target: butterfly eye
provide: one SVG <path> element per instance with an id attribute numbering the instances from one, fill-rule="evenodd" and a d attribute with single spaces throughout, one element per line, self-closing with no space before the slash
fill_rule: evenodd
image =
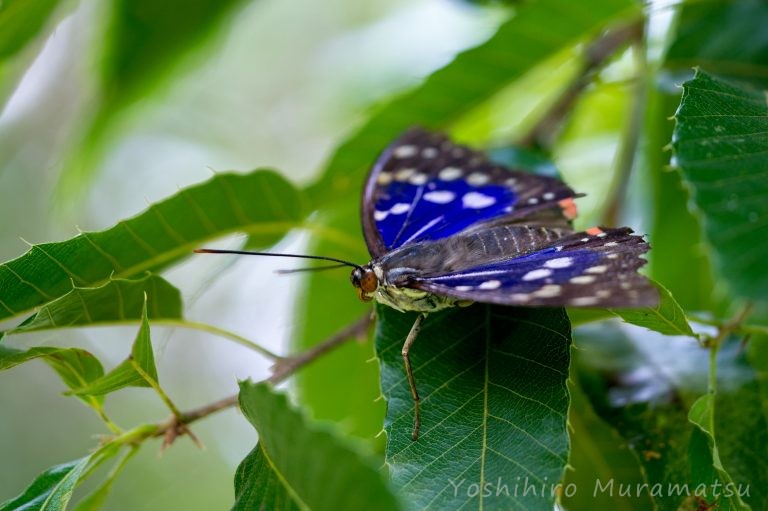
<path id="1" fill-rule="evenodd" d="M 351 274 L 350 279 L 353 285 L 357 289 L 359 299 L 363 301 L 368 301 L 372 300 L 371 293 L 375 292 L 378 287 L 378 280 L 374 272 L 371 268 L 356 268 Z"/>

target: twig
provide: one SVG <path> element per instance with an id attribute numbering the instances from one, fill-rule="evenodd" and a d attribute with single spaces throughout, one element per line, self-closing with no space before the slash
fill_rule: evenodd
<path id="1" fill-rule="evenodd" d="M 592 81 L 594 75 L 607 61 L 618 50 L 632 41 L 642 40 L 643 31 L 643 23 L 639 21 L 608 32 L 589 46 L 584 53 L 582 68 L 571 84 L 563 91 L 558 99 L 542 117 L 529 133 L 520 139 L 519 143 L 524 146 L 531 147 L 550 148 L 569 113 L 583 91 Z"/>
<path id="2" fill-rule="evenodd" d="M 351 339 L 360 338 L 368 329 L 372 321 L 371 315 L 368 313 L 355 322 L 339 331 L 324 341 L 303 352 L 293 356 L 281 359 L 272 366 L 272 374 L 268 381 L 273 384 L 281 381 L 298 370 L 339 345 Z"/>
<path id="3" fill-rule="evenodd" d="M 272 368 L 272 375 L 265 380 L 273 384 L 279 383 L 324 354 L 352 339 L 358 338 L 366 333 L 372 321 L 371 315 L 367 312 L 363 317 L 334 334 L 322 342 L 305 351 L 293 356 L 281 358 Z M 162 451 L 172 444 L 178 436 L 192 433 L 188 428 L 189 424 L 218 412 L 238 405 L 238 395 L 233 395 L 186 412 L 175 413 L 165 420 L 154 424 L 148 437 L 164 437 Z"/>
<path id="4" fill-rule="evenodd" d="M 620 212 L 624 203 L 632 171 L 635 161 L 646 110 L 648 81 L 644 79 L 646 75 L 645 45 L 643 37 L 639 37 L 636 42 L 636 50 L 635 58 L 638 78 L 633 85 L 632 104 L 624 135 L 620 143 L 616 158 L 616 180 L 607 206 L 603 214 L 601 225 L 613 226 L 618 224 Z"/>

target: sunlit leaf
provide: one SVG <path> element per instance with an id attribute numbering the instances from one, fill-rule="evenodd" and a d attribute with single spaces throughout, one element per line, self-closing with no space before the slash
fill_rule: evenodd
<path id="1" fill-rule="evenodd" d="M 205 182 L 182 190 L 177 194 L 153 205 L 147 210 L 104 231 L 83 233 L 67 241 L 33 245 L 27 253 L 0 266 L 0 288 L 4 289 L 0 302 L 0 319 L 17 315 L 39 305 L 55 299 L 71 291 L 73 286 L 92 287 L 100 285 L 112 278 L 135 276 L 149 270 L 158 270 L 190 254 L 205 241 L 235 232 L 251 234 L 284 234 L 299 223 L 305 214 L 300 192 L 274 171 L 260 170 L 243 175 L 219 174 Z"/>
<path id="2" fill-rule="evenodd" d="M 386 432 L 388 436 L 386 459 L 394 485 L 418 509 L 534 509 L 551 510 L 567 463 L 569 441 L 566 425 L 569 398 L 566 382 L 569 367 L 570 325 L 563 309 L 516 308 L 477 304 L 465 309 L 454 309 L 429 315 L 410 352 L 417 389 L 421 397 L 421 434 L 417 442 L 411 439 L 414 407 L 401 356 L 401 348 L 416 316 L 398 312 L 385 306 L 377 307 L 378 316 L 376 346 L 381 363 L 382 392 L 387 402 Z M 536 486 L 535 496 L 530 490 L 523 495 L 526 486 Z"/>
<path id="3" fill-rule="evenodd" d="M 158 382 L 157 370 L 155 364 L 150 335 L 150 328 L 147 313 L 146 301 L 143 308 L 141 325 L 132 347 L 131 356 L 108 373 L 84 386 L 73 391 L 77 395 L 91 395 L 95 396 L 107 394 L 126 387 L 152 387 Z"/>
<path id="4" fill-rule="evenodd" d="M 765 92 L 727 83 L 698 70 L 694 79 L 685 83 L 683 98 L 676 117 L 676 125 L 673 144 L 677 162 L 684 179 L 691 191 L 693 203 L 701 217 L 704 232 L 711 247 L 715 265 L 735 293 L 747 298 L 764 299 L 768 283 L 768 267 L 764 260 L 765 252 L 761 240 L 768 239 L 768 179 L 764 170 L 768 162 L 768 106 Z"/>
<path id="5" fill-rule="evenodd" d="M 667 289 L 656 282 L 660 300 L 657 306 L 640 309 L 616 309 L 611 311 L 627 322 L 639 326 L 667 335 L 680 335 L 695 336 L 681 307 Z"/>
<path id="6" fill-rule="evenodd" d="M 422 85 L 394 100 L 370 118 L 367 123 L 338 147 L 328 163 L 321 179 L 310 191 L 317 202 L 324 202 L 350 192 L 357 193 L 362 187 L 363 176 L 377 154 L 402 131 L 415 124 L 430 128 L 444 128 L 547 58 L 585 38 L 593 35 L 601 28 L 620 17 L 628 18 L 638 15 L 637 4 L 626 0 L 593 0 L 576 4 L 565 0 L 541 0 L 523 4 L 511 19 L 500 27 L 488 41 L 459 55 L 450 63 L 430 76 Z"/>
<path id="7" fill-rule="evenodd" d="M 325 427 L 310 423 L 298 412 L 290 407 L 284 395 L 274 393 L 268 385 L 245 382 L 240 383 L 240 405 L 243 412 L 259 433 L 259 444 L 243 461 L 237 471 L 235 482 L 236 498 L 234 510 L 278 509 L 276 502 L 280 504 L 279 509 L 349 510 L 367 509 L 385 511 L 402 509 L 376 467 L 376 462 L 348 445 Z"/>

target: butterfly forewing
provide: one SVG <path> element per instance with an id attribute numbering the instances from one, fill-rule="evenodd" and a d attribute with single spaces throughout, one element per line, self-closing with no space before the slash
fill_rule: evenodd
<path id="1" fill-rule="evenodd" d="M 513 305 L 599 307 L 634 307 L 653 306 L 658 300 L 658 292 L 647 279 L 636 272 L 646 261 L 640 256 L 649 250 L 648 244 L 639 236 L 634 236 L 628 228 L 602 230 L 597 228 L 569 235 L 547 246 L 517 257 L 513 257 L 482 264 L 469 263 L 466 267 L 439 275 L 415 277 L 408 286 L 438 294 L 475 301 Z"/>
<path id="2" fill-rule="evenodd" d="M 371 253 L 375 258 L 401 246 L 422 241 L 444 239 L 477 225 L 495 222 L 512 222 L 521 218 L 531 218 L 534 223 L 549 223 L 567 226 L 568 209 L 572 206 L 573 191 L 559 180 L 515 171 L 489 162 L 483 154 L 453 143 L 444 136 L 413 128 L 387 148 L 375 165 L 368 179 L 363 199 L 363 221 L 365 238 Z M 540 219 L 533 218 L 536 213 L 549 210 L 555 211 L 541 215 Z"/>

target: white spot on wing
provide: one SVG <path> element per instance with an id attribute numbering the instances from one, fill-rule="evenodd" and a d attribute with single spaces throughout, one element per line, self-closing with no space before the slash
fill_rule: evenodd
<path id="1" fill-rule="evenodd" d="M 494 197 L 488 196 L 478 192 L 469 192 L 464 195 L 462 199 L 462 203 L 464 208 L 473 209 L 480 209 L 488 207 L 496 203 L 496 199 Z"/>
<path id="2" fill-rule="evenodd" d="M 380 172 L 378 176 L 377 177 L 377 183 L 380 185 L 385 185 L 390 184 L 393 178 L 392 174 L 389 172 Z"/>
<path id="3" fill-rule="evenodd" d="M 385 219 L 389 214 L 389 211 L 383 211 L 375 210 L 374 213 L 374 219 L 377 221 L 381 221 Z"/>
<path id="4" fill-rule="evenodd" d="M 551 192 L 546 192 L 548 193 L 543 194 L 542 198 L 545 200 L 550 200 L 554 199 L 555 195 L 555 194 Z"/>
<path id="5" fill-rule="evenodd" d="M 587 275 L 580 275 L 582 276 L 578 276 L 571 278 L 569 282 L 576 284 L 588 284 L 592 283 L 597 279 L 593 276 Z"/>
<path id="6" fill-rule="evenodd" d="M 397 171 L 394 176 L 397 181 L 405 181 L 409 179 L 415 172 L 415 168 L 404 168 L 402 169 Z"/>
<path id="7" fill-rule="evenodd" d="M 463 175 L 463 171 L 459 168 L 455 167 L 446 167 L 439 172 L 438 177 L 442 180 L 447 181 L 451 181 L 457 179 Z"/>
<path id="8" fill-rule="evenodd" d="M 539 201 L 539 199 L 535 197 L 531 197 L 533 198 L 529 198 L 527 202 L 530 204 L 534 205 L 538 203 Z"/>
<path id="9" fill-rule="evenodd" d="M 487 174 L 480 172 L 474 172 L 467 177 L 467 181 L 470 185 L 475 186 L 481 186 L 489 182 L 491 178 Z"/>
<path id="10" fill-rule="evenodd" d="M 420 173 L 416 173 L 410 177 L 409 182 L 414 185 L 420 186 L 424 184 L 428 181 L 428 177 L 426 174 Z"/>
<path id="11" fill-rule="evenodd" d="M 587 306 L 596 304 L 599 300 L 595 297 L 579 297 L 581 298 L 576 298 L 571 301 L 572 306 Z"/>
<path id="12" fill-rule="evenodd" d="M 561 286 L 557 285 L 546 285 L 532 294 L 537 297 L 546 298 L 556 297 L 556 296 L 560 295 L 561 290 Z"/>
<path id="13" fill-rule="evenodd" d="M 603 273 L 607 270 L 607 266 L 603 265 L 597 265 L 599 266 L 594 266 L 586 269 L 584 273 L 591 273 L 598 274 Z"/>
<path id="14" fill-rule="evenodd" d="M 544 266 L 548 268 L 558 269 L 559 268 L 565 268 L 571 266 L 573 260 L 569 257 L 562 257 L 560 258 L 552 259 L 544 263 Z"/>
<path id="15" fill-rule="evenodd" d="M 604 244 L 603 246 L 608 247 L 617 246 L 618 244 L 617 242 L 613 241 L 612 241 Z"/>
<path id="16" fill-rule="evenodd" d="M 438 190 L 425 193 L 422 197 L 426 201 L 438 204 L 446 204 L 452 201 L 456 198 L 456 194 L 454 192 L 447 190 Z"/>
<path id="17" fill-rule="evenodd" d="M 516 301 L 526 301 L 530 300 L 531 296 L 527 294 L 520 293 L 510 294 L 509 298 Z"/>
<path id="18" fill-rule="evenodd" d="M 410 205 L 406 203 L 397 203 L 391 207 L 389 212 L 394 215 L 397 215 L 402 214 L 410 210 Z"/>
<path id="19" fill-rule="evenodd" d="M 530 271 L 523 276 L 521 280 L 528 281 L 544 278 L 552 275 L 552 271 L 548 269 L 541 268 Z"/>
<path id="20" fill-rule="evenodd" d="M 397 158 L 407 158 L 416 155 L 417 151 L 417 147 L 413 145 L 403 145 L 398 147 L 393 151 L 393 155 Z"/>
<path id="21" fill-rule="evenodd" d="M 460 286 L 455 286 L 455 290 L 465 292 L 463 291 L 468 291 L 472 289 L 472 286 L 462 285 L 458 285 Z"/>
<path id="22" fill-rule="evenodd" d="M 490 280 L 482 283 L 478 286 L 479 289 L 486 290 L 491 290 L 499 288 L 501 285 L 501 281 L 497 280 Z"/>
<path id="23" fill-rule="evenodd" d="M 423 149 L 421 155 L 425 158 L 429 159 L 433 158 L 437 156 L 439 152 L 436 148 L 432 147 L 428 147 Z"/>

